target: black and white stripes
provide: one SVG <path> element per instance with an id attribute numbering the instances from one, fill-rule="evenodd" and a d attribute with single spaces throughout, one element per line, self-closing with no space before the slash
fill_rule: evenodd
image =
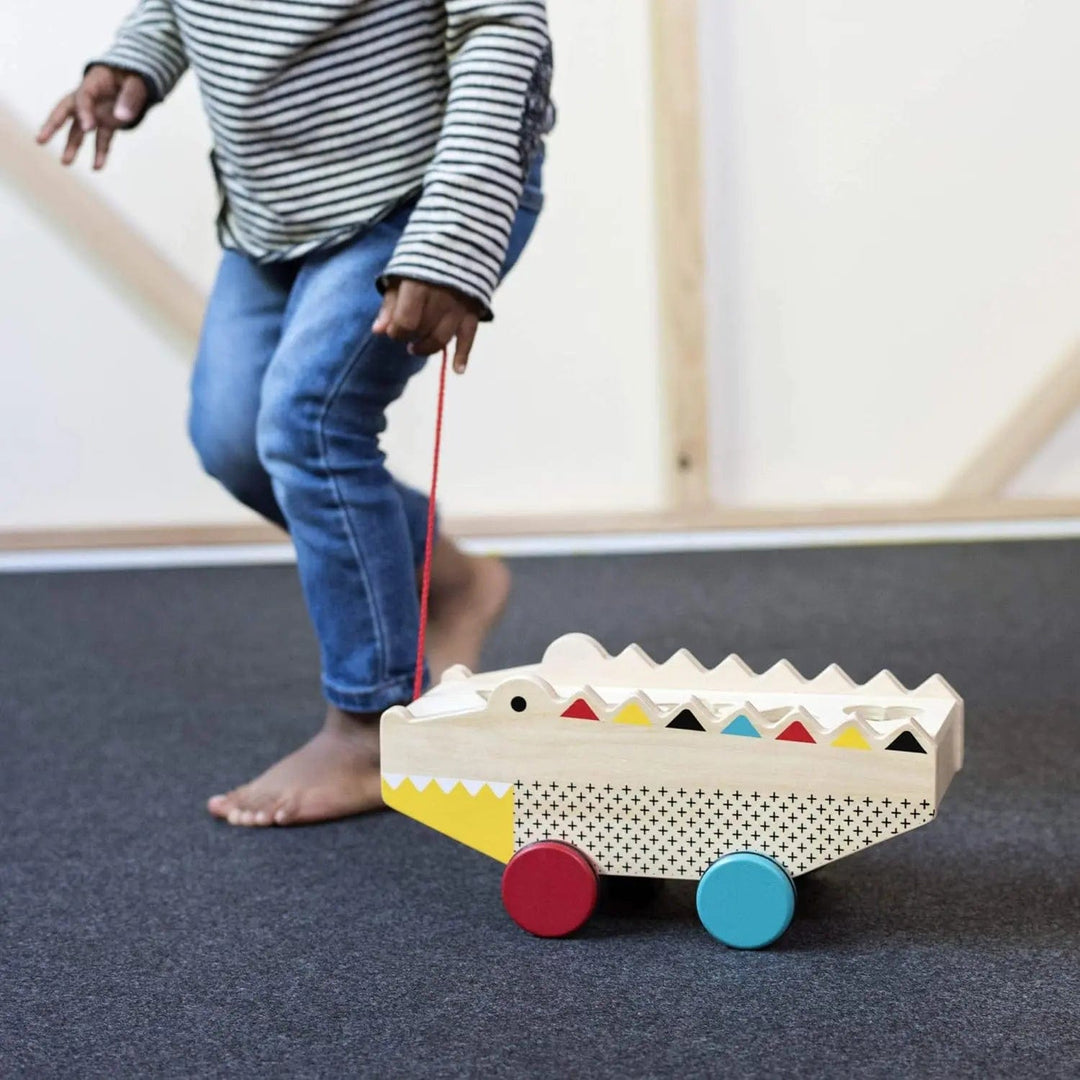
<path id="1" fill-rule="evenodd" d="M 165 98 L 189 63 L 195 70 L 214 137 L 214 162 L 224 202 L 219 228 L 222 243 L 264 261 L 295 258 L 344 239 L 418 193 L 419 201 L 386 272 L 455 287 L 489 308 L 530 159 L 551 123 L 550 88 L 551 52 L 542 0 L 142 0 L 99 61 L 138 72 L 149 81 L 156 99 Z"/>

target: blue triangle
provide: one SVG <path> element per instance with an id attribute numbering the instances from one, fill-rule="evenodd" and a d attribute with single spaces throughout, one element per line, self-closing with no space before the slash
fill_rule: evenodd
<path id="1" fill-rule="evenodd" d="M 726 734 L 759 738 L 761 737 L 749 720 L 745 715 L 739 714 L 723 729 L 722 734 Z"/>

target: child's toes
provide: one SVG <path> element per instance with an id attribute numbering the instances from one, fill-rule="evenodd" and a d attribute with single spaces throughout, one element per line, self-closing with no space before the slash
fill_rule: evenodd
<path id="1" fill-rule="evenodd" d="M 232 825 L 254 825 L 254 805 L 253 794 L 249 785 L 244 785 L 231 791 L 221 798 L 222 802 L 215 805 L 220 805 L 222 810 L 221 816 Z"/>
<path id="2" fill-rule="evenodd" d="M 277 805 L 272 809 L 272 820 L 275 825 L 283 826 L 290 824 L 295 820 L 297 811 L 297 804 L 295 799 L 287 798 L 279 801 Z"/>
<path id="3" fill-rule="evenodd" d="M 217 818 L 226 819 L 233 805 L 230 792 L 230 794 L 218 794 L 211 797 L 207 802 L 207 808 L 210 813 Z"/>
<path id="4" fill-rule="evenodd" d="M 252 799 L 248 804 L 247 809 L 251 816 L 251 820 L 244 823 L 259 827 L 265 827 L 273 824 L 273 811 L 279 801 L 279 797 L 266 794 L 262 794 Z"/>

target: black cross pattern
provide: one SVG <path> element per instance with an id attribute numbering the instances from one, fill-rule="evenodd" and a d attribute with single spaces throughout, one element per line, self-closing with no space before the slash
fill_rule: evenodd
<path id="1" fill-rule="evenodd" d="M 738 850 L 754 850 L 771 856 L 795 876 L 932 820 L 935 811 L 926 800 L 875 798 L 854 793 L 824 795 L 732 792 L 643 787 L 635 789 L 541 781 L 519 782 L 514 787 L 514 850 L 541 839 L 561 839 L 592 855 L 604 873 L 632 876 L 696 879 L 721 855 Z M 639 798 L 626 797 L 631 789 Z"/>

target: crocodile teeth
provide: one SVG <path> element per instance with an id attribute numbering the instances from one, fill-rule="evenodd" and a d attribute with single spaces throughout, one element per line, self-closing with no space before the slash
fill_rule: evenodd
<path id="1" fill-rule="evenodd" d="M 707 671 L 697 658 L 688 650 L 684 648 L 679 650 L 660 666 L 669 677 L 685 674 L 697 679 Z"/>
<path id="2" fill-rule="evenodd" d="M 953 687 L 939 674 L 935 674 L 919 686 L 913 693 L 922 696 L 955 701 L 961 700 Z"/>
<path id="3" fill-rule="evenodd" d="M 732 688 L 743 688 L 748 682 L 756 677 L 754 672 L 739 656 L 732 654 L 725 658 L 713 671 L 718 681 L 730 682 Z"/>
<path id="4" fill-rule="evenodd" d="M 756 687 L 763 690 L 785 690 L 804 687 L 806 680 L 790 661 L 785 659 L 779 661 L 758 677 Z"/>
<path id="5" fill-rule="evenodd" d="M 876 675 L 861 688 L 866 692 L 907 696 L 908 692 L 891 671 L 883 670 Z"/>
<path id="6" fill-rule="evenodd" d="M 852 689 L 856 685 L 849 675 L 838 665 L 833 663 L 808 682 L 808 688 L 819 691 L 829 691 L 842 692 Z"/>

